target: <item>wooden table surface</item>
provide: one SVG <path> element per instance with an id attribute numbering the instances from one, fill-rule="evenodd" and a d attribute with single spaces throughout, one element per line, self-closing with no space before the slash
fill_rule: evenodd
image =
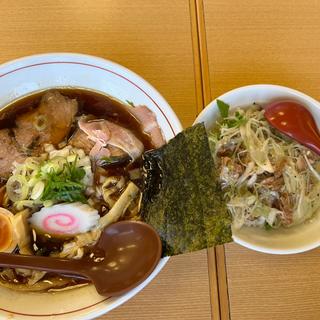
<path id="1" fill-rule="evenodd" d="M 31 54 L 58 51 L 87 53 L 113 60 L 135 71 L 156 87 L 170 103 L 185 127 L 190 125 L 203 107 L 215 97 L 226 91 L 239 86 L 255 83 L 276 83 L 296 88 L 320 99 L 320 2 L 316 0 L 305 1 L 301 0 L 175 0 L 138 0 L 134 1 L 124 0 L 67 0 L 20 0 L 10 1 L 0 0 L 0 37 L 1 43 L 0 62 Z M 183 319 L 244 320 L 275 319 L 320 319 L 320 293 L 319 250 L 293 256 L 271 256 L 250 251 L 234 244 L 172 258 L 156 279 L 140 293 L 123 305 L 99 319 Z"/>

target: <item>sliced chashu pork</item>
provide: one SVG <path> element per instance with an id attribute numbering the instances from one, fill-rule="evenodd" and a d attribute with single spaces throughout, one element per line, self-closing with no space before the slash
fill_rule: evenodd
<path id="1" fill-rule="evenodd" d="M 95 158 L 98 158 L 112 156 L 123 156 L 126 151 L 122 148 L 119 149 L 119 143 L 111 145 L 111 142 L 105 143 L 108 138 L 100 133 L 100 137 L 94 136 L 85 127 L 89 125 L 84 125 L 85 122 L 89 122 L 89 120 L 85 121 L 82 117 L 81 124 L 78 126 L 83 129 L 77 129 L 72 137 L 69 141 L 69 144 L 73 145 L 74 147 L 81 148 L 88 154 Z M 129 106 L 125 106 L 126 110 L 127 111 L 136 118 L 136 120 L 140 123 L 142 131 L 149 135 L 150 135 L 151 141 L 155 148 L 159 148 L 166 143 L 161 129 L 157 121 L 156 116 L 152 111 L 145 106 L 141 105 L 136 107 Z M 118 128 L 113 127 L 117 132 Z M 86 119 L 90 119 L 90 115 L 89 117 Z M 104 121 L 103 119 L 98 121 Z M 114 126 L 118 126 L 112 123 Z M 96 133 L 100 130 L 96 131 Z"/>
<path id="2" fill-rule="evenodd" d="M 22 150 L 29 151 L 34 154 L 38 153 L 44 143 L 51 143 L 55 145 L 64 140 L 69 133 L 76 114 L 78 110 L 78 104 L 76 100 L 64 96 L 57 91 L 49 91 L 43 95 L 39 107 L 31 111 L 19 115 L 16 119 L 16 128 L 14 128 L 15 137 Z"/>
<path id="3" fill-rule="evenodd" d="M 87 155 L 88 155 L 94 146 L 95 144 L 95 142 L 89 139 L 87 134 L 83 131 L 81 129 L 77 128 L 71 137 L 68 142 L 68 144 L 76 148 L 82 149 Z"/>
<path id="4" fill-rule="evenodd" d="M 12 167 L 14 162 L 23 162 L 27 156 L 20 152 L 19 147 L 16 142 L 11 131 L 8 129 L 1 129 L 0 132 L 0 180 L 7 179 L 10 175 L 13 168 Z"/>
<path id="5" fill-rule="evenodd" d="M 82 149 L 85 153 L 89 155 L 90 154 L 93 158 L 98 159 L 100 159 L 104 157 L 111 157 L 124 158 L 128 157 L 128 154 L 122 150 L 116 147 L 110 146 L 112 145 L 102 146 L 97 150 L 93 149 L 96 143 L 88 138 L 88 136 L 84 131 L 79 128 L 77 128 L 72 136 L 68 142 L 68 144 L 76 148 Z"/>
<path id="6" fill-rule="evenodd" d="M 125 128 L 114 123 L 104 119 L 94 120 L 88 120 L 83 116 L 78 123 L 79 127 L 88 137 L 88 139 L 95 143 L 90 151 L 90 155 L 94 157 L 109 156 L 111 155 L 111 153 L 119 152 L 118 148 L 129 155 L 133 161 L 139 158 L 142 154 L 144 150 L 144 147 L 141 141 L 129 130 Z"/>
<path id="7" fill-rule="evenodd" d="M 142 130 L 146 133 L 150 135 L 151 141 L 155 148 L 158 148 L 165 144 L 166 142 L 163 136 L 163 134 L 159 125 L 157 121 L 156 116 L 148 107 L 141 105 L 140 106 L 132 107 L 133 106 L 128 106 L 128 111 L 140 122 Z"/>

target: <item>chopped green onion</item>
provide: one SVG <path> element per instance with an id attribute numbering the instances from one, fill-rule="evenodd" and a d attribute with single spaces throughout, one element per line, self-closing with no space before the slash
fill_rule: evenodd
<path id="1" fill-rule="evenodd" d="M 25 200 L 28 196 L 29 189 L 27 181 L 25 177 L 21 175 L 12 175 L 8 180 L 6 186 L 7 193 L 10 200 L 14 202 L 22 200 Z"/>

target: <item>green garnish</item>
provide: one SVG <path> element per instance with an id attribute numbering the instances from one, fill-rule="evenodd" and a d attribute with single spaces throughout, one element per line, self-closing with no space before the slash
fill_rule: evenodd
<path id="1" fill-rule="evenodd" d="M 103 165 L 107 165 L 116 163 L 123 159 L 123 157 L 117 156 L 111 156 L 109 157 L 102 157 L 100 160 Z"/>
<path id="2" fill-rule="evenodd" d="M 97 161 L 97 164 L 102 167 L 106 167 L 110 165 L 118 164 L 127 162 L 129 158 L 130 157 L 122 156 L 112 156 L 108 157 L 103 157 Z"/>
<path id="3" fill-rule="evenodd" d="M 135 107 L 134 103 L 132 101 L 126 100 L 127 104 L 132 105 L 130 106 Z"/>
<path id="4" fill-rule="evenodd" d="M 46 185 L 43 194 L 41 198 L 42 201 L 51 200 L 58 202 L 72 202 L 79 201 L 85 203 L 87 202 L 86 198 L 84 194 L 85 186 L 82 182 L 85 175 L 85 170 L 76 166 L 77 157 L 74 162 L 70 163 L 66 163 L 63 167 L 63 169 L 57 172 L 53 170 L 46 174 Z"/>
<path id="5" fill-rule="evenodd" d="M 226 103 L 221 100 L 217 99 L 217 105 L 219 109 L 221 116 L 223 119 L 222 125 L 226 125 L 229 128 L 238 127 L 246 123 L 247 120 L 240 112 L 236 111 L 234 115 L 235 116 L 229 116 L 229 113 L 230 105 Z"/>
<path id="6" fill-rule="evenodd" d="M 232 118 L 224 119 L 223 124 L 226 124 L 228 128 L 239 127 L 247 122 L 247 119 L 241 114 L 237 111 L 236 110 L 234 117 Z"/>
<path id="7" fill-rule="evenodd" d="M 273 229 L 272 226 L 268 225 L 270 224 L 266 222 L 264 224 L 265 231 L 266 229 L 268 231 Z"/>
<path id="8" fill-rule="evenodd" d="M 217 99 L 217 105 L 218 107 L 222 118 L 224 118 L 228 117 L 230 107 L 229 104 L 226 103 L 221 100 Z"/>

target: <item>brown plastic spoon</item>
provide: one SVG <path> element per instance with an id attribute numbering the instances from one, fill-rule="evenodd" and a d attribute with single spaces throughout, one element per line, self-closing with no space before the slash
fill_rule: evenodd
<path id="1" fill-rule="evenodd" d="M 93 255 L 88 256 L 79 260 L 54 258 L 37 256 L 29 256 L 0 253 L 0 267 L 15 267 L 61 273 L 91 280 L 95 286 L 98 293 L 105 296 L 112 296 L 119 295 L 131 289 L 136 286 L 148 277 L 158 263 L 161 256 L 162 247 L 160 238 L 154 229 L 150 226 L 142 222 L 122 221 L 113 224 L 104 229 L 97 244 L 92 249 Z"/>
<path id="2" fill-rule="evenodd" d="M 320 155 L 320 135 L 316 124 L 314 119 L 312 115 L 307 108 L 300 104 L 296 102 L 290 101 L 280 101 L 269 104 L 265 108 L 265 112 L 264 116 L 270 124 L 272 126 L 284 134 L 288 136 L 302 144 L 306 146 L 315 152 Z"/>

